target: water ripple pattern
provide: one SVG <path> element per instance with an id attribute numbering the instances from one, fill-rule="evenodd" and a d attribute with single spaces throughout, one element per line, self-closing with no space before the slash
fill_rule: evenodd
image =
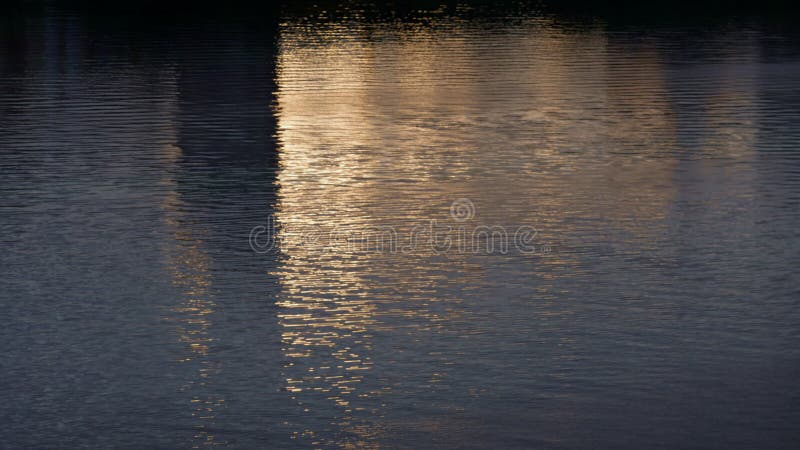
<path id="1" fill-rule="evenodd" d="M 740 18 L 700 25 L 615 23 L 606 17 L 576 18 L 535 9 L 477 11 L 462 5 L 376 13 L 370 8 L 289 7 L 274 15 L 122 19 L 47 8 L 15 14 L 0 25 L 0 342 L 0 448 L 794 448 L 799 440 L 800 276 L 800 247 L 800 39 L 792 27 L 775 18 Z M 267 224 L 276 245 L 267 251 L 254 252 L 248 239 L 252 229 Z M 528 251 L 505 241 L 521 228 L 531 232 Z"/>

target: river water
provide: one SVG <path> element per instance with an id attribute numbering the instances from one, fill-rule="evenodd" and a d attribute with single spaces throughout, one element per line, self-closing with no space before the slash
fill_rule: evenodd
<path id="1" fill-rule="evenodd" d="M 399 12 L 307 7 L 264 16 L 146 18 L 55 9 L 25 11 L 6 17 L 0 30 L 0 405 L 0 447 L 7 448 L 573 448 L 796 448 L 800 435 L 800 275 L 800 33 L 779 19 L 736 15 L 722 20 L 617 23 L 605 16 L 572 16 L 533 9 L 431 8 Z"/>

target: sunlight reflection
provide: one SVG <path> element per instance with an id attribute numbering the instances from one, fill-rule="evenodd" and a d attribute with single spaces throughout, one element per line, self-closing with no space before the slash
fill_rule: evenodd
<path id="1" fill-rule="evenodd" d="M 186 345 L 186 353 L 179 361 L 186 364 L 192 364 L 197 367 L 197 379 L 188 380 L 182 388 L 191 398 L 192 416 L 195 430 L 193 447 L 224 445 L 225 441 L 218 441 L 210 430 L 220 409 L 224 407 L 225 400 L 221 396 L 209 393 L 208 389 L 213 377 L 220 372 L 221 366 L 219 362 L 209 358 L 210 347 L 215 339 L 210 333 L 211 317 L 216 307 L 211 290 L 211 272 L 209 258 L 202 249 L 202 237 L 196 235 L 196 231 L 189 231 L 183 227 L 184 213 L 181 207 L 181 201 L 173 180 L 168 180 L 164 182 L 173 186 L 167 193 L 163 206 L 166 213 L 165 221 L 172 233 L 173 241 L 165 250 L 173 283 L 181 292 L 181 302 L 170 310 L 170 314 L 166 319 L 175 324 L 180 341 Z M 165 147 L 165 155 L 174 163 L 181 155 L 180 149 L 172 144 Z"/>
<path id="2" fill-rule="evenodd" d="M 376 441 L 377 431 L 370 431 L 393 387 L 376 367 L 400 364 L 390 348 L 375 349 L 381 330 L 406 328 L 434 336 L 447 334 L 450 324 L 465 320 L 466 298 L 494 283 L 498 262 L 463 252 L 434 255 L 421 249 L 401 253 L 358 250 L 336 239 L 324 243 L 292 241 L 293 236 L 333 230 L 345 236 L 389 226 L 403 236 L 432 219 L 445 219 L 448 205 L 457 198 L 468 198 L 478 207 L 474 225 L 534 225 L 557 249 L 548 256 L 506 256 L 526 260 L 537 281 L 535 300 L 547 305 L 556 298 L 558 279 L 581 270 L 583 246 L 651 245 L 669 231 L 671 210 L 679 194 L 675 179 L 681 168 L 682 124 L 669 100 L 672 80 L 660 53 L 651 46 L 619 44 L 601 28 L 569 31 L 541 18 L 515 26 L 472 33 L 455 20 L 441 19 L 417 27 L 407 24 L 318 24 L 315 28 L 289 22 L 282 24 L 278 70 L 278 137 L 282 146 L 277 217 L 285 260 L 278 276 L 284 291 L 278 302 L 285 356 L 286 390 L 309 415 L 328 401 L 340 407 L 343 426 L 334 434 L 338 445 Z M 415 389 L 429 389 L 447 376 L 450 355 L 437 354 L 427 363 L 425 378 Z M 741 134 L 752 141 L 752 122 L 741 131 L 714 124 L 726 136 Z M 332 444 L 320 430 L 304 430 L 316 445 Z M 718 147 L 731 158 L 752 145 L 748 140 L 743 146 Z M 543 309 L 542 316 L 571 314 L 568 309 Z M 455 280 L 469 278 L 470 292 L 459 291 Z M 726 92 L 721 101 L 751 101 Z M 480 386 L 470 386 L 468 392 L 482 393 Z M 614 63 L 624 53 L 625 66 Z M 564 345 L 575 344 L 568 335 Z"/>

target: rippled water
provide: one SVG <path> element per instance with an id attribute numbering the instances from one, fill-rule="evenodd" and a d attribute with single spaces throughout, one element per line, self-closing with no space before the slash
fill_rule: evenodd
<path id="1" fill-rule="evenodd" d="M 790 27 L 746 16 L 702 24 L 614 24 L 602 17 L 576 19 L 532 10 L 477 13 L 466 8 L 413 11 L 400 18 L 354 10 L 336 15 L 314 8 L 251 20 L 227 18 L 155 21 L 50 10 L 8 16 L 0 29 L 0 269 L 0 406 L 0 448 L 93 447 L 388 448 L 794 448 L 800 438 L 800 309 L 800 235 L 800 36 Z M 469 241 L 477 228 L 536 231 L 530 247 L 502 249 L 502 240 Z M 251 230 L 261 225 L 268 230 L 251 248 Z"/>

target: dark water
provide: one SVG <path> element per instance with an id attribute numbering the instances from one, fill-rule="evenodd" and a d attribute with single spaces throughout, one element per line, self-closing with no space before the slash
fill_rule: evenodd
<path id="1" fill-rule="evenodd" d="M 357 8 L 333 13 L 317 7 L 252 17 L 137 17 L 46 9 L 9 14 L 0 29 L 0 349 L 0 448 L 184 448 L 210 446 L 245 448 L 796 448 L 800 439 L 800 230 L 800 34 L 777 19 L 753 16 L 661 23 L 616 22 L 604 16 L 575 17 L 533 10 L 475 11 L 465 7 L 371 14 Z M 536 228 L 532 251 L 473 251 L 462 246 L 406 245 L 415 228 L 433 221 L 455 233 L 477 227 Z M 274 224 L 274 248 L 250 247 L 251 229 Z M 386 230 L 396 233 L 400 248 L 354 245 Z"/>

